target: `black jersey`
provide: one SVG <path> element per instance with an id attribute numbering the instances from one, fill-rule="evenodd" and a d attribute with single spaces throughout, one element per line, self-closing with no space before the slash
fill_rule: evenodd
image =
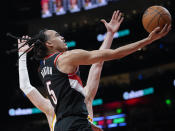
<path id="1" fill-rule="evenodd" d="M 58 120 L 67 116 L 73 116 L 71 115 L 82 116 L 87 116 L 88 114 L 86 106 L 84 102 L 85 96 L 84 98 L 83 91 L 83 86 L 80 78 L 80 74 L 78 68 L 76 72 L 71 74 L 67 74 L 60 72 L 56 65 L 56 62 L 59 57 L 62 53 L 56 53 L 54 54 L 49 56 L 45 59 L 40 62 L 40 66 L 39 71 L 41 75 L 43 83 L 48 92 L 48 96 L 51 102 L 54 107 L 57 120 Z"/>

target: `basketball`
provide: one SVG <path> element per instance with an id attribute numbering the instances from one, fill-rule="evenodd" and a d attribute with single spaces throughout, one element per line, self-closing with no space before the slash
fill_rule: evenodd
<path id="1" fill-rule="evenodd" d="M 164 7 L 160 6 L 152 6 L 148 8 L 147 8 L 143 14 L 142 19 L 142 23 L 145 30 L 150 33 L 152 31 L 157 27 L 160 27 L 161 29 L 163 28 L 165 24 L 169 24 L 167 25 L 171 24 L 171 15 L 168 10 Z"/>

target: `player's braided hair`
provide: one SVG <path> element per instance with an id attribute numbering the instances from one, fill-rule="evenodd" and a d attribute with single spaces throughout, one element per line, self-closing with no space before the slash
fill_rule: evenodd
<path id="1" fill-rule="evenodd" d="M 15 39 L 26 40 L 26 43 L 17 49 L 14 49 L 9 52 L 14 52 L 18 50 L 24 46 L 28 44 L 29 45 L 29 49 L 28 49 L 23 53 L 22 53 L 20 57 L 19 55 L 19 58 L 24 54 L 30 50 L 32 48 L 33 48 L 34 54 L 34 56 L 33 56 L 36 60 L 40 60 L 44 58 L 47 54 L 48 49 L 47 48 L 45 44 L 46 42 L 49 38 L 49 36 L 48 36 L 44 33 L 48 30 L 46 29 L 42 29 L 44 30 L 41 30 L 38 34 L 31 38 L 30 39 L 28 38 L 17 37 L 9 33 L 7 33 L 7 36 L 9 36 Z"/>
<path id="2" fill-rule="evenodd" d="M 28 44 L 32 46 L 29 47 L 33 48 L 32 47 L 33 44 L 34 57 L 35 59 L 40 60 L 44 58 L 47 54 L 48 49 L 47 48 L 45 44 L 48 39 L 48 37 L 45 33 L 46 30 L 47 32 L 47 29 L 43 29 L 45 30 L 41 30 L 36 36 L 32 38 L 27 41 Z"/>

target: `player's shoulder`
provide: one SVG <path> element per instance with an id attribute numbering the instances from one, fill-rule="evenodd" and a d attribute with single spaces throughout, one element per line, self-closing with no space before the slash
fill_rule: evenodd
<path id="1" fill-rule="evenodd" d="M 82 49 L 72 49 L 74 50 L 65 51 L 68 53 L 73 53 L 77 52 L 86 51 Z"/>
<path id="2" fill-rule="evenodd" d="M 76 59 L 77 59 L 77 55 L 84 54 L 82 52 L 86 51 L 82 49 L 74 49 L 72 50 L 71 50 L 63 52 L 63 53 L 59 58 L 58 60 L 57 58 L 57 62 L 60 64 L 67 65 L 65 64 L 73 65 L 71 64 L 72 62 L 73 61 Z"/>
<path id="3" fill-rule="evenodd" d="M 65 51 L 62 55 L 62 57 L 72 56 L 72 55 L 86 51 L 82 49 L 72 49 L 74 50 Z"/>

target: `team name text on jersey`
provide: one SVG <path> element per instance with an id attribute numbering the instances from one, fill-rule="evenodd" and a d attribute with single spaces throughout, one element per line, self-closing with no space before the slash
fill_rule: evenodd
<path id="1" fill-rule="evenodd" d="M 44 67 L 41 71 L 41 73 L 43 78 L 47 75 L 52 75 L 52 67 L 49 67 L 48 66 Z"/>

